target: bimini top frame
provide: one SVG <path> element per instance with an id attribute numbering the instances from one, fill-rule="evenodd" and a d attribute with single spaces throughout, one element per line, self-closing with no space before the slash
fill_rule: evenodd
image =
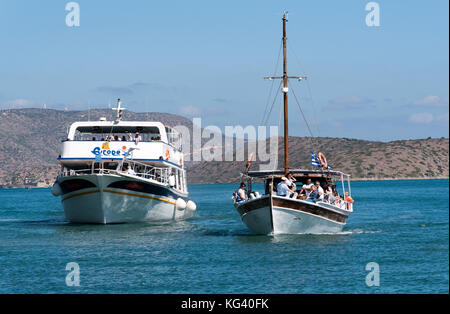
<path id="1" fill-rule="evenodd" d="M 340 171 L 324 170 L 313 170 L 297 169 L 293 169 L 289 171 L 294 175 L 303 175 L 307 176 L 311 175 L 324 176 L 344 177 L 348 178 L 351 176 Z M 276 177 L 280 177 L 285 176 L 285 170 L 265 170 L 263 171 L 249 171 L 247 175 L 250 177 L 257 178 Z"/>

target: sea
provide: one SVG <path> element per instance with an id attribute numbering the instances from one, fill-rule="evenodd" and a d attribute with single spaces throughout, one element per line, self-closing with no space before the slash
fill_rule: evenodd
<path id="1" fill-rule="evenodd" d="M 162 224 L 140 223 L 108 225 L 88 225 L 66 223 L 60 199 L 52 196 L 49 189 L 0 189 L 0 293 L 127 293 L 260 294 L 288 294 L 343 293 L 347 294 L 449 293 L 449 180 L 397 180 L 393 181 L 366 181 L 352 182 L 352 195 L 355 201 L 354 210 L 342 232 L 337 234 L 260 236 L 251 234 L 232 205 L 231 194 L 238 188 L 234 184 L 189 185 L 190 197 L 198 204 L 195 216 L 189 220 Z"/>

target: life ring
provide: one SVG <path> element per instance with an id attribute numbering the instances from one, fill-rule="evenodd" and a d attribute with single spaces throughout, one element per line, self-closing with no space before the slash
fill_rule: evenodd
<path id="1" fill-rule="evenodd" d="M 326 158 L 324 154 L 320 152 L 319 152 L 317 157 L 318 157 L 319 160 L 322 166 L 322 168 L 327 169 L 328 169 L 328 166 Z"/>
<path id="2" fill-rule="evenodd" d="M 165 152 L 166 160 L 168 161 L 170 157 L 170 154 L 169 149 L 166 149 Z"/>

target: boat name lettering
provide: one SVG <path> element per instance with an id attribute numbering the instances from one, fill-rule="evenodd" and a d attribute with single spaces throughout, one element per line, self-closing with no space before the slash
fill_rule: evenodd
<path id="1" fill-rule="evenodd" d="M 100 149 L 102 148 L 99 147 L 95 147 L 91 152 L 96 156 L 125 156 L 126 152 L 122 150 Z"/>

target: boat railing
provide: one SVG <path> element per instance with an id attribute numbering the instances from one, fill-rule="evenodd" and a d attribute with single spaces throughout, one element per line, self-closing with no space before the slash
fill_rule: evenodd
<path id="1" fill-rule="evenodd" d="M 120 162 L 117 167 L 113 169 L 104 168 L 104 164 L 99 162 L 92 163 L 92 167 L 84 169 L 79 169 L 75 170 L 71 169 L 63 168 L 59 174 L 58 178 L 62 177 L 71 176 L 94 174 L 110 174 L 121 175 L 123 174 L 136 176 L 148 180 L 152 180 L 164 184 L 169 184 L 170 178 L 172 175 L 172 169 L 168 168 L 156 167 L 142 163 L 129 160 L 124 161 L 132 171 L 127 171 L 129 172 L 122 171 L 123 166 Z"/>

